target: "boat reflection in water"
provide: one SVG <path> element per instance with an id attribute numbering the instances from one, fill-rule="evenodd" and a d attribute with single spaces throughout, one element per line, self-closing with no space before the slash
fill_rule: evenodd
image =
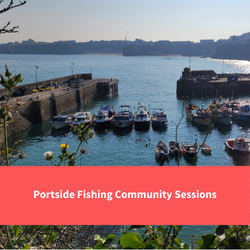
<path id="1" fill-rule="evenodd" d="M 118 136 L 125 136 L 132 132 L 132 128 L 133 130 L 132 126 L 129 126 L 125 128 L 121 129 L 114 126 L 113 129 L 114 134 Z"/>

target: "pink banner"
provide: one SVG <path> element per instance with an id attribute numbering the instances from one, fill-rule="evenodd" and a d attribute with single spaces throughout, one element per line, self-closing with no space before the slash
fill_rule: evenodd
<path id="1" fill-rule="evenodd" d="M 23 224 L 80 225 L 134 225 L 139 224 L 146 225 L 237 225 L 250 224 L 249 215 L 249 167 L 196 167 L 183 166 L 179 167 L 154 166 L 154 167 L 143 166 L 123 167 L 119 166 L 113 167 L 105 166 L 73 167 L 34 167 L 0 167 L 0 199 L 1 203 L 0 224 L 5 225 Z"/>

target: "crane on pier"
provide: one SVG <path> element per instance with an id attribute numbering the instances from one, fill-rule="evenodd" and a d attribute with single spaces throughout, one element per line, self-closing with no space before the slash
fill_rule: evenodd
<path id="1" fill-rule="evenodd" d="M 124 41 L 127 41 L 127 38 L 128 30 L 127 30 Z"/>

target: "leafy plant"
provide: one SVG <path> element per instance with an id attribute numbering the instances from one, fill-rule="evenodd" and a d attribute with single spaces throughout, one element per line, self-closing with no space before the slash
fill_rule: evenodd
<path id="1" fill-rule="evenodd" d="M 131 226 L 127 229 L 136 231 L 139 229 L 145 229 L 144 233 L 141 235 L 137 232 L 126 232 L 124 229 L 122 235 L 119 240 L 118 244 L 119 244 L 118 248 L 122 248 L 124 249 L 128 248 L 133 249 L 165 249 L 169 248 L 174 249 L 189 249 L 188 244 L 184 243 L 177 237 L 182 227 L 183 226 L 179 226 L 176 225 L 172 226 L 166 226 L 168 227 L 160 226 Z M 98 249 L 115 248 L 118 246 L 114 245 L 116 238 L 113 234 L 111 237 L 103 238 L 96 234 L 95 239 L 99 242 L 95 245 L 94 249 Z"/>
<path id="2" fill-rule="evenodd" d="M 77 126 L 71 126 L 71 129 L 72 133 L 76 135 L 79 142 L 79 144 L 77 150 L 72 153 L 69 153 L 68 150 L 69 146 L 68 143 L 64 144 L 61 144 L 61 153 L 59 156 L 59 163 L 55 163 L 53 160 L 54 156 L 52 151 L 48 151 L 44 153 L 46 160 L 51 161 L 52 164 L 56 166 L 60 166 L 63 162 L 64 166 L 66 164 L 69 166 L 75 166 L 76 162 L 76 160 L 84 154 L 87 154 L 85 146 L 81 148 L 82 143 L 87 143 L 89 139 L 93 138 L 93 134 L 94 135 L 89 126 L 84 126 L 84 124 L 80 124 L 76 127 Z"/>

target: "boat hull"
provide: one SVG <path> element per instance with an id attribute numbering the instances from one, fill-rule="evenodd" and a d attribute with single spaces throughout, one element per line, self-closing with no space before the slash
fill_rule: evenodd
<path id="1" fill-rule="evenodd" d="M 50 122 L 52 123 L 52 127 L 57 130 L 57 129 L 61 129 L 66 127 L 70 124 L 67 122 Z"/>
<path id="2" fill-rule="evenodd" d="M 228 116 L 224 116 L 226 117 L 217 117 L 216 119 L 216 123 L 226 125 L 230 125 L 231 123 L 231 118 Z"/>
<path id="3" fill-rule="evenodd" d="M 132 121 L 130 120 L 126 121 L 122 120 L 116 120 L 118 121 L 113 120 L 113 123 L 115 127 L 120 128 L 124 128 L 128 127 L 132 125 Z"/>
<path id="4" fill-rule="evenodd" d="M 193 114 L 187 113 L 187 118 L 194 123 L 196 123 L 202 125 L 206 125 L 206 126 L 210 125 L 211 121 L 211 117 L 198 117 L 191 115 Z"/>
<path id="5" fill-rule="evenodd" d="M 152 118 L 152 125 L 155 126 L 164 127 L 162 126 L 167 126 L 168 121 L 166 120 L 153 120 Z"/>

